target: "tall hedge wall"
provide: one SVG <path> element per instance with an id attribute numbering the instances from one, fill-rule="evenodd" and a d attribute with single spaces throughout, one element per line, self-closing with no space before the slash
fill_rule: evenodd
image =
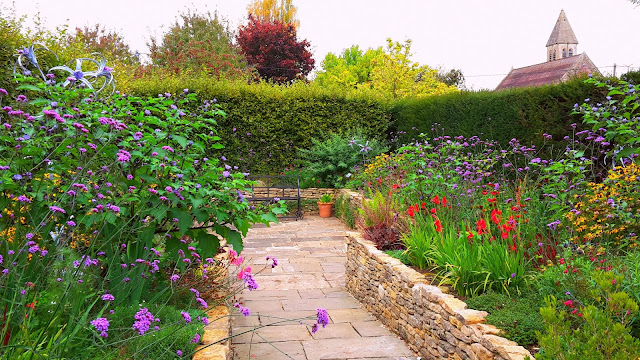
<path id="1" fill-rule="evenodd" d="M 383 139 L 386 135 L 390 120 L 389 106 L 376 99 L 374 95 L 365 93 L 341 93 L 324 90 L 314 85 L 300 84 L 289 86 L 274 86 L 266 84 L 235 84 L 198 79 L 187 81 L 176 78 L 169 78 L 159 82 L 140 81 L 132 83 L 128 92 L 133 94 L 155 96 L 160 93 L 180 93 L 186 88 L 197 93 L 200 99 L 215 99 L 228 116 L 224 119 L 218 121 L 220 136 L 225 147 L 224 154 L 230 161 L 255 173 L 279 173 L 295 161 L 297 148 L 308 148 L 313 137 L 322 137 L 333 132 L 345 132 L 351 129 L 361 128 L 367 136 Z"/>
<path id="2" fill-rule="evenodd" d="M 406 99 L 395 104 L 392 109 L 393 124 L 391 130 L 405 132 L 400 137 L 402 142 L 410 141 L 422 132 L 430 135 L 433 124 L 440 124 L 447 135 L 479 136 L 496 140 L 505 146 L 513 138 L 519 139 L 523 144 L 546 145 L 547 153 L 550 145 L 559 145 L 564 136 L 572 134 L 571 123 L 581 124 L 581 117 L 570 114 L 575 103 L 582 103 L 586 98 L 601 99 L 606 95 L 602 90 L 584 83 L 582 78 L 568 82 L 558 85 L 500 91 L 463 92 L 421 99 Z M 543 133 L 553 134 L 553 141 L 544 141 Z"/>

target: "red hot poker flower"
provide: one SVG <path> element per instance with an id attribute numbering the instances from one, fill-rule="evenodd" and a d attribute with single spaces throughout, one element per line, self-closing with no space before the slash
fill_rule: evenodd
<path id="1" fill-rule="evenodd" d="M 447 201 L 446 196 L 443 196 L 442 199 L 442 206 L 445 207 L 447 203 Z"/>

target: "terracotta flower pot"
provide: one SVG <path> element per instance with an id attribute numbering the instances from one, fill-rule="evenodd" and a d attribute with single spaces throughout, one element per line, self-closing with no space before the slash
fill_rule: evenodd
<path id="1" fill-rule="evenodd" d="M 327 203 L 318 202 L 319 212 L 320 217 L 326 218 L 331 217 L 331 213 L 333 202 Z"/>

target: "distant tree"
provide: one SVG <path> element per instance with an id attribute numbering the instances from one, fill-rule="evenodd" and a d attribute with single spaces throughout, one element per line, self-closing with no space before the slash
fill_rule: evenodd
<path id="1" fill-rule="evenodd" d="M 231 79 L 246 78 L 249 71 L 243 56 L 238 48 L 231 43 L 234 35 L 230 28 L 227 20 L 219 16 L 217 12 L 202 14 L 189 12 L 180 14 L 178 19 L 160 39 L 152 38 L 148 44 L 152 63 L 154 68 L 177 74 L 186 73 L 205 73 L 218 79 Z"/>
<path id="2" fill-rule="evenodd" d="M 300 24 L 298 19 L 296 18 L 297 14 L 297 8 L 292 4 L 292 0 L 254 0 L 248 7 L 249 14 L 261 20 L 271 22 L 278 21 L 283 23 L 292 25 L 296 28 L 298 28 Z"/>
<path id="3" fill-rule="evenodd" d="M 108 31 L 98 23 L 91 27 L 87 26 L 81 28 L 77 27 L 74 34 L 68 36 L 68 44 L 72 47 L 79 47 L 90 53 L 96 52 L 101 54 L 112 63 L 117 62 L 128 65 L 139 64 L 139 60 L 131 50 L 129 46 L 119 34 L 114 31 Z"/>
<path id="4" fill-rule="evenodd" d="M 388 98 L 397 99 L 407 97 L 421 97 L 442 94 L 457 91 L 456 87 L 445 84 L 437 79 L 437 71 L 427 66 L 425 66 L 411 60 L 411 40 L 406 40 L 404 44 L 387 39 L 387 47 L 383 56 L 374 59 L 373 64 L 373 69 L 371 73 L 371 84 L 372 88 L 381 92 Z"/>
<path id="5" fill-rule="evenodd" d="M 446 72 L 442 69 L 437 72 L 437 79 L 445 84 L 450 86 L 454 86 L 461 90 L 465 89 L 465 78 L 461 70 L 457 69 L 452 69 Z"/>
<path id="6" fill-rule="evenodd" d="M 349 48 L 344 50 L 339 57 L 332 53 L 328 53 L 322 63 L 322 69 L 315 78 L 315 82 L 324 87 L 336 87 L 334 86 L 354 87 L 366 85 L 371 81 L 371 73 L 373 69 L 373 60 L 384 55 L 382 48 L 374 49 L 368 49 L 365 53 L 360 49 L 358 45 L 354 45 Z"/>
<path id="7" fill-rule="evenodd" d="M 313 68 L 315 62 L 309 49 L 310 45 L 307 40 L 297 40 L 296 30 L 294 26 L 285 24 L 279 21 L 264 21 L 249 15 L 249 23 L 239 28 L 237 41 L 248 63 L 254 66 L 262 79 L 281 83 L 290 82 L 297 79 L 304 79 Z"/>

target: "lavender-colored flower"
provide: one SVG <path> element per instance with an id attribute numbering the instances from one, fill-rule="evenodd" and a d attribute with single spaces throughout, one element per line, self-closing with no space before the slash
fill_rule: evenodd
<path id="1" fill-rule="evenodd" d="M 100 298 L 104 301 L 114 301 L 115 299 L 113 295 L 108 293 L 106 294 L 105 294 Z"/>
<path id="2" fill-rule="evenodd" d="M 199 297 L 197 297 L 196 300 L 203 308 L 208 308 L 208 303 L 207 305 L 206 301 Z"/>
<path id="3" fill-rule="evenodd" d="M 249 308 L 241 306 L 239 303 L 235 303 L 234 306 L 234 307 L 238 308 L 238 309 L 242 315 L 246 317 L 250 315 L 250 313 L 251 313 Z"/>
<path id="4" fill-rule="evenodd" d="M 255 290 L 258 288 L 258 284 L 255 281 L 252 274 L 247 272 L 245 272 L 242 277 L 242 278 L 249 289 L 251 291 Z"/>
<path id="5" fill-rule="evenodd" d="M 198 344 L 200 340 L 200 334 L 196 333 L 192 340 L 189 342 L 196 344 Z"/>
<path id="6" fill-rule="evenodd" d="M 4 88 L 0 88 L 0 97 L 5 96 L 9 95 L 8 94 L 8 93 Z"/>
<path id="7" fill-rule="evenodd" d="M 327 326 L 329 323 L 329 319 L 328 314 L 326 309 L 318 308 L 317 311 L 317 323 L 323 326 L 323 328 Z"/>
<path id="8" fill-rule="evenodd" d="M 182 311 L 181 314 L 186 324 L 190 323 L 191 321 L 191 317 L 189 313 Z"/>
<path id="9" fill-rule="evenodd" d="M 231 174 L 230 173 L 230 172 L 225 170 L 225 171 L 222 172 L 223 177 L 225 178 L 229 178 Z"/>
<path id="10" fill-rule="evenodd" d="M 100 331 L 100 336 L 105 338 L 109 335 L 107 333 L 109 326 L 109 321 L 105 318 L 98 318 L 90 322 L 91 325 L 95 327 L 96 331 Z"/>
<path id="11" fill-rule="evenodd" d="M 157 320 L 149 311 L 147 308 L 142 308 L 134 315 L 135 321 L 132 327 L 133 329 L 138 331 L 140 335 L 144 335 L 144 333 L 148 331 L 151 323 Z"/>
<path id="12" fill-rule="evenodd" d="M 57 206 L 50 206 L 49 208 L 53 213 L 58 212 L 64 214 L 66 214 L 66 211 L 63 209 Z"/>
<path id="13" fill-rule="evenodd" d="M 184 353 L 180 350 L 177 350 L 176 353 L 177 356 L 181 357 L 183 354 Z"/>

